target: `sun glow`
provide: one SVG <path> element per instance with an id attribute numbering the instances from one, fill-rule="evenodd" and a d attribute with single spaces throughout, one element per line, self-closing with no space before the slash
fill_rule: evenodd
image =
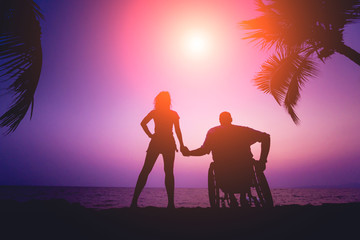
<path id="1" fill-rule="evenodd" d="M 192 56 L 202 56 L 206 54 L 209 50 L 209 38 L 206 34 L 199 32 L 194 32 L 187 35 L 185 41 L 185 47 L 188 53 Z"/>

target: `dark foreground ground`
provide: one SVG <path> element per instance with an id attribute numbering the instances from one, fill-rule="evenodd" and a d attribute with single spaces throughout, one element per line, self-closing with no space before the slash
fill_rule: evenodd
<path id="1" fill-rule="evenodd" d="M 63 200 L 31 201 L 23 203 L 2 200 L 0 204 L 0 239 L 344 239 L 348 238 L 355 239 L 360 239 L 360 203 L 336 204 L 328 204 L 320 206 L 300 206 L 296 205 L 278 206 L 272 209 L 221 209 L 199 208 L 181 208 L 170 210 L 163 208 L 149 208 L 132 209 L 126 208 L 102 210 L 87 209 L 77 204 L 72 204 Z"/>

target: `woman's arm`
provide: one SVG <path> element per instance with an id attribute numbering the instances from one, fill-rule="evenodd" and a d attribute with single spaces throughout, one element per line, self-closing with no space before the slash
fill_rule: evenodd
<path id="1" fill-rule="evenodd" d="M 175 131 L 179 141 L 180 145 L 180 150 L 184 148 L 184 144 L 183 142 L 181 130 L 180 131 L 179 119 L 177 119 L 174 123 Z"/>
<path id="2" fill-rule="evenodd" d="M 150 131 L 147 126 L 147 123 L 153 118 L 152 113 L 152 111 L 146 116 L 145 117 L 141 122 L 141 125 L 144 131 L 148 136 L 150 138 L 154 137 L 153 136 L 153 135 Z"/>

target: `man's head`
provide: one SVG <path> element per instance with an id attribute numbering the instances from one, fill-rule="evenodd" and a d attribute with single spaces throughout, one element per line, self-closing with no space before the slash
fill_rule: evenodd
<path id="1" fill-rule="evenodd" d="M 232 118 L 230 113 L 225 111 L 226 112 L 222 112 L 219 117 L 220 124 L 223 125 L 230 125 L 232 122 Z"/>

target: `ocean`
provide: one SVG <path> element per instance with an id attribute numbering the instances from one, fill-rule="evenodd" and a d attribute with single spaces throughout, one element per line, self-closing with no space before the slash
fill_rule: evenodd
<path id="1" fill-rule="evenodd" d="M 36 199 L 44 200 L 53 199 L 64 199 L 73 203 L 79 203 L 85 207 L 99 209 L 116 208 L 129 207 L 134 188 L 108 187 L 62 187 L 30 186 L 0 186 L 0 200 L 9 199 L 20 201 L 26 201 Z M 331 188 L 288 188 L 286 189 L 272 189 L 272 192 L 275 205 L 291 205 L 295 204 L 302 205 L 320 205 L 324 203 L 339 203 L 360 202 L 360 188 L 353 189 L 341 188 L 337 189 Z M 206 188 L 175 188 L 175 206 L 178 208 L 182 207 L 191 208 L 200 207 L 205 208 L 209 207 L 208 193 Z M 164 188 L 145 188 L 140 197 L 138 203 L 139 207 L 167 207 L 167 196 Z"/>

